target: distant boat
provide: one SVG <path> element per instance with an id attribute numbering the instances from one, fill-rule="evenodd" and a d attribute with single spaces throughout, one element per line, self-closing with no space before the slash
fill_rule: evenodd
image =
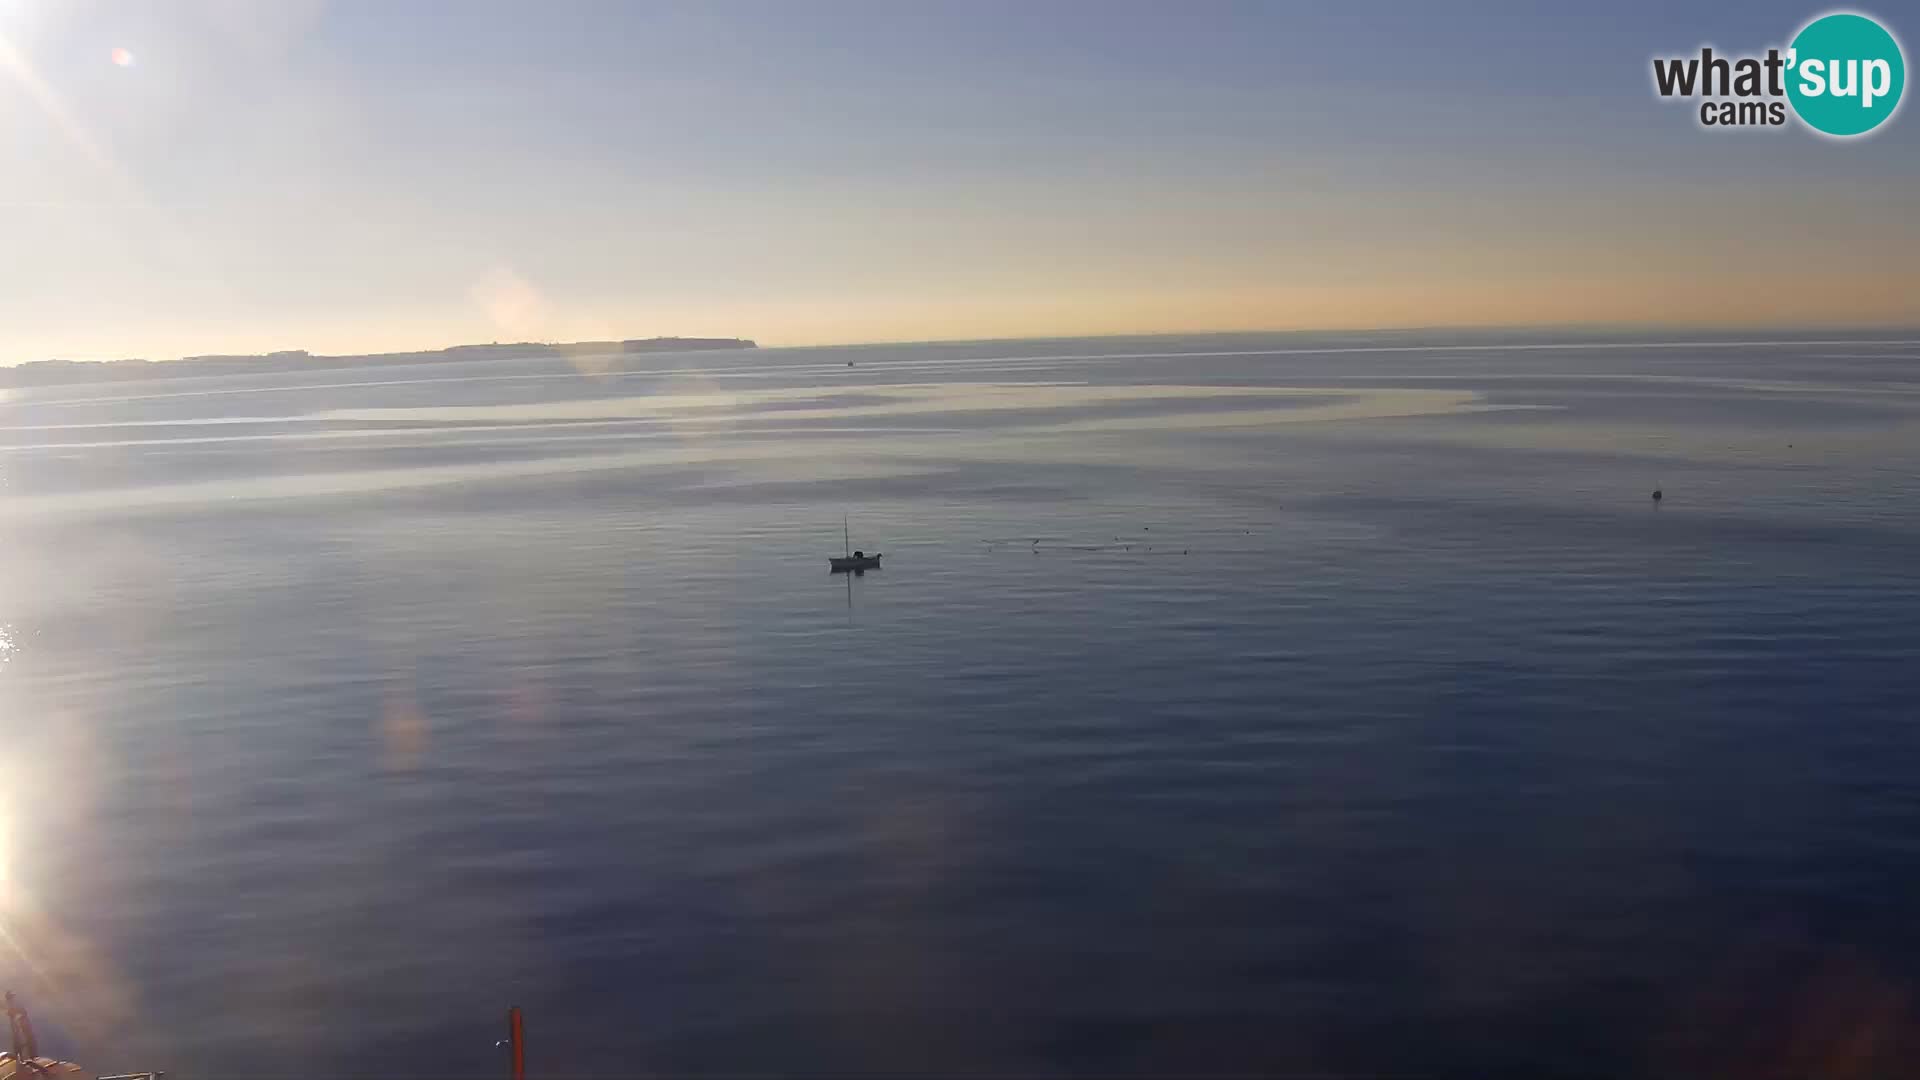
<path id="1" fill-rule="evenodd" d="M 846 554 L 841 557 L 829 557 L 830 569 L 833 573 L 858 572 L 880 568 L 882 555 L 877 552 L 869 555 L 863 551 L 855 551 L 850 548 L 850 531 L 845 517 L 843 515 L 843 542 L 846 548 Z"/>

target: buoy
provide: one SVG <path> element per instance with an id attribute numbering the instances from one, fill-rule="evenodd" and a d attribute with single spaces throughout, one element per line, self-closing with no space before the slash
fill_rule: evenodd
<path id="1" fill-rule="evenodd" d="M 1657 489 L 1653 492 L 1651 497 L 1653 501 L 1658 502 L 1663 501 L 1663 494 L 1662 490 Z"/>

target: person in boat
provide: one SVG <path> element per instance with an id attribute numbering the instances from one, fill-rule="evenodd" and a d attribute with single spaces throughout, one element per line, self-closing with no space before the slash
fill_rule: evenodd
<path id="1" fill-rule="evenodd" d="M 858 559 L 862 559 L 866 558 L 864 552 L 860 550 L 853 551 L 853 558 Z"/>

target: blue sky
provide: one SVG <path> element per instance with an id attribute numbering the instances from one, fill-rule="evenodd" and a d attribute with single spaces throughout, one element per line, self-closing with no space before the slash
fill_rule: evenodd
<path id="1" fill-rule="evenodd" d="M 16 62 L 0 65 L 0 219 L 21 257 L 0 268 L 0 361 L 288 347 L 346 350 L 496 339 L 733 332 L 778 342 L 1453 322 L 1917 322 L 1920 147 L 1910 110 L 1872 139 L 1839 145 L 1796 130 L 1702 132 L 1687 106 L 1653 99 L 1647 60 L 1712 45 L 1743 52 L 1781 43 L 1819 9 L 1784 4 L 1440 5 L 1423 3 L 685 4 L 211 0 L 165 4 L 0 0 L 0 37 Z M 1802 266 L 1798 284 L 1770 267 Z M 1898 33 L 1905 12 L 1879 10 Z"/>

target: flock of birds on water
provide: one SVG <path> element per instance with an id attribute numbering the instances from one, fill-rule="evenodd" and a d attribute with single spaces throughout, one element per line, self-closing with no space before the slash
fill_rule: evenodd
<path id="1" fill-rule="evenodd" d="M 1064 538 L 1041 536 L 1037 537 L 1005 537 L 980 540 L 990 554 L 1005 548 L 1016 551 L 1023 547 L 1035 554 L 1058 552 L 1096 553 L 1101 552 L 1132 552 L 1139 548 L 1145 554 L 1189 556 L 1191 549 L 1185 546 L 1176 548 L 1166 544 L 1156 545 L 1115 536 L 1111 542 L 1091 544 L 1066 542 Z M 1664 501 L 1664 489 L 1657 488 L 1651 492 L 1651 501 L 1657 506 Z M 1142 532 L 1151 532 L 1151 526 L 1142 526 Z M 1242 530 L 1247 535 L 1251 535 L 1253 530 Z"/>
<path id="2" fill-rule="evenodd" d="M 981 540 L 990 554 L 1004 548 L 1011 550 L 1028 550 L 1035 554 L 1054 552 L 1134 552 L 1137 548 L 1141 553 L 1161 555 L 1190 555 L 1191 547 L 1147 543 L 1145 539 L 1134 541 L 1118 536 L 1113 537 L 1112 542 L 1091 544 L 1066 542 L 1062 537 L 1007 537 Z M 1142 532 L 1151 532 L 1151 526 L 1142 526 Z M 1252 530 L 1241 530 L 1246 535 L 1252 535 Z"/>
<path id="3" fill-rule="evenodd" d="M 988 552 L 993 553 L 1004 547 L 1016 549 L 1023 544 L 1036 555 L 1045 552 L 1131 552 L 1140 547 L 1145 553 L 1171 555 L 1190 555 L 1190 547 L 1175 548 L 1162 544 L 1157 551 L 1154 545 L 1141 542 L 1136 543 L 1116 535 L 1110 543 L 1091 544 L 1067 543 L 1060 537 L 1006 537 L 981 540 Z M 1656 488 L 1651 494 L 1651 501 L 1657 505 L 1664 501 L 1664 489 Z M 1151 532 L 1151 526 L 1142 526 L 1142 532 Z M 1253 530 L 1243 530 L 1248 536 Z"/>
<path id="4" fill-rule="evenodd" d="M 1190 547 L 1175 548 L 1164 544 L 1157 548 L 1152 544 L 1130 541 L 1116 535 L 1110 543 L 1089 544 L 1065 542 L 1061 537 L 1006 537 L 981 540 L 990 554 L 1004 548 L 1017 549 L 1022 545 L 1035 554 L 1047 552 L 1133 552 L 1137 547 L 1145 553 L 1168 555 L 1190 555 Z M 1656 488 L 1651 494 L 1651 501 L 1657 505 L 1664 501 L 1664 489 Z M 1142 532 L 1151 532 L 1151 526 L 1142 526 Z M 1250 536 L 1253 530 L 1243 530 Z"/>

